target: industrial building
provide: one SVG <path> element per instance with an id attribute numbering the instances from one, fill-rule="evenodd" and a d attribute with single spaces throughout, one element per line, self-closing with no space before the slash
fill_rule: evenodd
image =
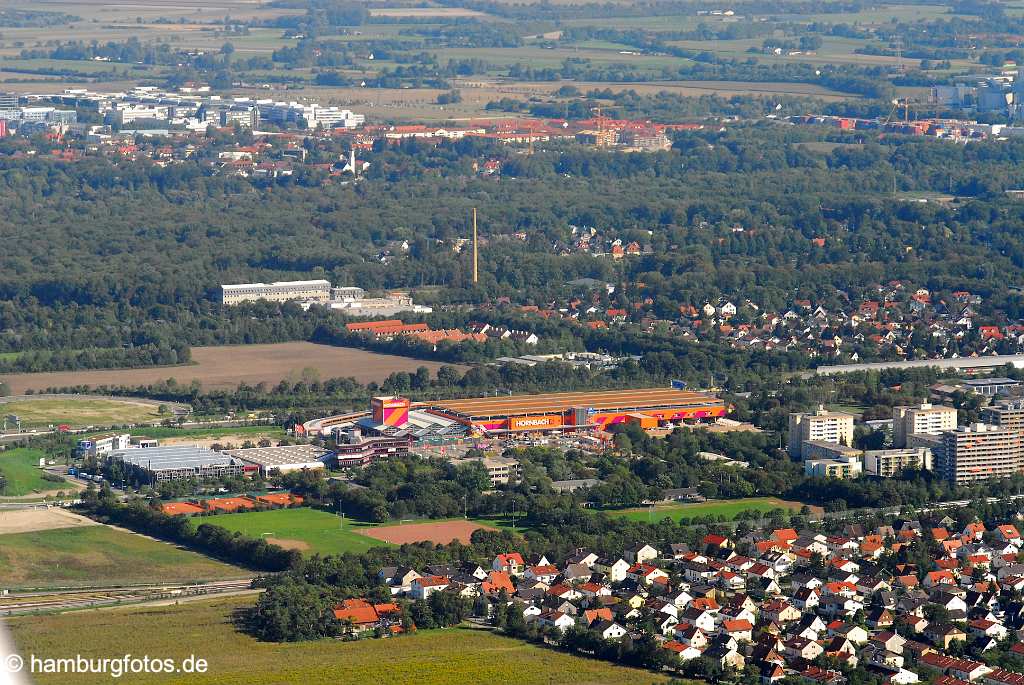
<path id="1" fill-rule="evenodd" d="M 957 410 L 954 408 L 924 403 L 917 406 L 894 406 L 892 410 L 893 422 L 893 446 L 898 448 L 907 447 L 907 436 L 913 434 L 922 434 L 937 435 L 947 430 L 955 429 L 957 425 Z"/>
<path id="2" fill-rule="evenodd" d="M 350 317 L 381 317 L 394 316 L 400 313 L 430 313 L 434 310 L 428 306 L 415 304 L 412 297 L 407 293 L 397 292 L 389 293 L 384 297 L 378 297 L 368 298 L 362 288 L 354 287 L 337 287 L 332 289 L 330 308 L 339 311 Z"/>
<path id="3" fill-rule="evenodd" d="M 813 413 L 794 413 L 789 416 L 789 432 L 788 450 L 790 455 L 796 458 L 803 458 L 803 442 L 808 441 L 818 441 L 848 445 L 852 444 L 854 429 L 854 416 L 846 413 L 826 411 L 823 406 Z"/>
<path id="4" fill-rule="evenodd" d="M 962 426 L 938 435 L 938 445 L 934 452 L 935 469 L 943 478 L 958 485 L 986 479 L 1009 476 L 1020 471 L 1022 466 L 1021 443 L 1021 433 L 1015 430 L 977 423 L 969 426 Z"/>
<path id="5" fill-rule="evenodd" d="M 209 449 L 189 446 L 164 446 L 145 449 L 132 448 L 116 450 L 109 453 L 108 458 L 109 462 L 120 462 L 126 466 L 143 482 L 154 483 L 181 480 L 207 480 L 217 478 L 252 475 L 259 471 L 258 467 L 230 454 L 218 452 Z"/>
<path id="6" fill-rule="evenodd" d="M 224 453 L 238 458 L 247 463 L 258 467 L 261 476 L 265 477 L 303 470 L 312 470 L 325 468 L 325 460 L 330 457 L 331 451 L 311 445 L 291 445 L 287 446 L 229 450 Z"/>
<path id="7" fill-rule="evenodd" d="M 326 302 L 330 300 L 331 292 L 331 281 L 319 279 L 304 281 L 291 281 L 267 283 L 229 284 L 221 286 L 221 302 L 226 305 L 234 305 L 246 302 L 258 301 L 283 302 L 300 300 L 307 301 Z"/>

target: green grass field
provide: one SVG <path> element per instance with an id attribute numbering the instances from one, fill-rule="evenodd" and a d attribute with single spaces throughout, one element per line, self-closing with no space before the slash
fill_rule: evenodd
<path id="1" fill-rule="evenodd" d="M 0 410 L 4 415 L 13 414 L 20 416 L 22 427 L 40 427 L 65 423 L 75 426 L 99 425 L 104 426 L 150 421 L 159 419 L 158 404 L 133 400 L 122 400 L 82 397 L 84 398 L 44 398 L 0 403 Z"/>
<path id="2" fill-rule="evenodd" d="M 328 512 L 304 507 L 298 508 L 228 514 L 193 518 L 193 524 L 211 523 L 256 538 L 264 537 L 270 542 L 302 551 L 327 555 L 349 552 L 363 552 L 374 547 L 388 544 L 360 534 L 357 530 L 373 525 L 347 519 L 343 531 L 340 518 Z"/>
<path id="3" fill-rule="evenodd" d="M 636 521 L 659 521 L 667 517 L 677 522 L 682 517 L 692 518 L 698 516 L 723 516 L 727 519 L 731 519 L 741 511 L 752 510 L 767 512 L 780 508 L 799 511 L 800 503 L 785 502 L 776 498 L 762 497 L 688 504 L 672 504 L 655 506 L 652 513 L 648 507 L 607 511 L 608 515 L 624 517 Z"/>
<path id="4" fill-rule="evenodd" d="M 17 648 L 22 655 L 34 654 L 37 658 L 54 658 L 77 653 L 87 658 L 118 657 L 126 653 L 179 660 L 192 655 L 208 660 L 208 672 L 203 675 L 130 675 L 133 684 L 174 683 L 193 685 L 260 683 L 319 685 L 386 682 L 390 685 L 474 685 L 512 680 L 518 685 L 548 685 L 552 683 L 649 685 L 669 681 L 665 675 L 620 667 L 608 663 L 560 653 L 477 629 L 464 628 L 424 631 L 400 638 L 343 643 L 333 640 L 298 643 L 263 643 L 236 631 L 233 620 L 238 610 L 252 605 L 252 597 L 186 603 L 177 606 L 124 608 L 35 617 L 14 618 L 8 621 Z M 110 684 L 109 674 L 69 675 L 34 674 L 34 682 L 67 685 Z M 69 642 L 69 635 L 88 638 Z"/>
<path id="5" fill-rule="evenodd" d="M 0 473 L 4 476 L 6 483 L 5 487 L 0 490 L 0 496 L 24 496 L 39 492 L 61 490 L 61 483 L 44 480 L 42 476 L 44 472 L 38 468 L 39 459 L 45 455 L 41 450 L 25 448 L 0 451 Z"/>
<path id="6" fill-rule="evenodd" d="M 63 586 L 86 587 L 130 583 L 193 582 L 245 577 L 252 575 L 244 569 L 228 565 L 159 541 L 104 526 L 89 526 L 2 535 L 0 539 L 0 583 L 5 587 L 56 587 Z"/>

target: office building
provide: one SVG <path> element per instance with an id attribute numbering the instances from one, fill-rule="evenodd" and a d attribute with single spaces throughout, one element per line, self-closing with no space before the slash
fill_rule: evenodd
<path id="1" fill-rule="evenodd" d="M 126 106 L 117 110 L 114 115 L 118 124 L 123 126 L 130 123 L 143 120 L 166 120 L 170 118 L 170 106 L 165 106 L 138 104 Z"/>
<path id="2" fill-rule="evenodd" d="M 259 112 L 257 107 L 253 106 L 236 105 L 219 111 L 219 124 L 226 127 L 236 124 L 243 127 L 254 128 L 257 126 L 259 119 Z"/>
<path id="3" fill-rule="evenodd" d="M 19 106 L 19 97 L 16 93 L 0 92 L 0 110 L 6 110 L 17 109 Z"/>
<path id="4" fill-rule="evenodd" d="M 261 300 L 273 302 L 302 301 L 326 302 L 330 300 L 331 285 L 328 280 L 298 281 L 222 285 L 222 303 L 229 305 Z"/>
<path id="5" fill-rule="evenodd" d="M 927 403 L 915 406 L 896 406 L 892 408 L 893 422 L 893 446 L 899 448 L 907 447 L 907 436 L 911 434 L 919 434 L 938 435 L 945 431 L 955 429 L 957 425 L 957 410 L 953 408 Z"/>
<path id="6" fill-rule="evenodd" d="M 979 480 L 1008 476 L 1021 471 L 1021 435 L 1018 431 L 979 423 L 963 426 L 941 433 L 939 445 L 934 455 L 934 465 L 936 472 L 951 483 L 964 484 Z"/>
<path id="7" fill-rule="evenodd" d="M 803 454 L 802 448 L 804 441 L 818 441 L 848 445 L 852 444 L 854 428 L 854 416 L 846 413 L 826 411 L 822 406 L 815 413 L 794 413 L 789 415 L 789 436 L 788 451 L 794 458 L 802 458 Z"/>
<path id="8" fill-rule="evenodd" d="M 109 434 L 111 435 L 96 436 L 86 439 L 79 440 L 75 451 L 77 456 L 81 458 L 95 457 L 109 453 L 115 450 L 121 450 L 131 448 L 130 434 Z"/>
<path id="9" fill-rule="evenodd" d="M 282 125 L 294 124 L 307 127 L 311 129 L 319 127 L 326 128 L 353 128 L 365 123 L 365 116 L 346 109 L 341 109 L 337 107 L 323 107 L 316 104 L 303 104 L 295 102 L 276 102 L 269 100 L 258 101 L 259 115 L 262 120 Z"/>
<path id="10" fill-rule="evenodd" d="M 866 451 L 863 456 L 864 472 L 869 475 L 888 478 L 896 476 L 906 469 L 931 470 L 932 466 L 932 450 L 927 447 L 907 447 L 898 449 L 874 450 Z"/>
<path id="11" fill-rule="evenodd" d="M 408 454 L 413 441 L 412 435 L 405 433 L 387 435 L 383 434 L 365 435 L 360 428 L 352 427 L 335 431 L 336 445 L 332 459 L 335 467 L 346 468 L 367 465 L 378 459 L 400 457 Z"/>
<path id="12" fill-rule="evenodd" d="M 981 408 L 981 420 L 986 423 L 1004 428 L 1020 431 L 1024 431 L 1024 399 L 996 401 L 992 406 Z"/>

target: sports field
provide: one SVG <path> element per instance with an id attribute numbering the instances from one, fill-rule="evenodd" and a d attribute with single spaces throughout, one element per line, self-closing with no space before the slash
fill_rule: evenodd
<path id="1" fill-rule="evenodd" d="M 105 526 L 89 526 L 0 535 L 0 582 L 5 588 L 18 587 L 107 586 L 120 584 L 201 581 L 249 577 L 249 572 L 160 541 Z"/>
<path id="2" fill-rule="evenodd" d="M 42 476 L 45 472 L 38 467 L 39 459 L 45 455 L 41 450 L 25 448 L 0 451 L 0 472 L 5 480 L 5 486 L 0 489 L 0 496 L 23 496 L 46 492 L 57 491 L 65 487 L 66 481 L 64 483 L 44 480 Z"/>
<path id="3" fill-rule="evenodd" d="M 327 555 L 349 552 L 361 552 L 387 543 L 359 533 L 371 525 L 346 519 L 342 530 L 340 517 L 325 511 L 303 507 L 299 508 L 227 514 L 193 518 L 193 524 L 198 525 L 209 523 L 255 538 L 263 537 L 267 541 L 290 549 Z"/>
<path id="4" fill-rule="evenodd" d="M 470 685 L 510 681 L 520 685 L 549 685 L 556 682 L 577 685 L 644 685 L 669 682 L 667 676 L 560 653 L 478 629 L 464 628 L 424 631 L 400 638 L 343 643 L 333 640 L 293 643 L 263 643 L 236 631 L 234 621 L 237 611 L 252 605 L 252 597 L 190 602 L 176 606 L 130 607 L 34 617 L 14 618 L 7 621 L 19 653 L 45 659 L 68 655 L 68 635 L 88 636 L 74 642 L 73 652 L 92 659 L 128 653 L 180 660 L 192 655 L 208 660 L 208 672 L 203 675 L 131 675 L 131 684 L 175 683 L 197 685 L 232 683 L 302 683 L 306 685 L 337 685 L 341 683 L 387 683 L 391 685 Z M 73 676 L 41 674 L 34 676 L 36 683 L 68 685 L 109 685 L 111 677 L 107 674 Z"/>
<path id="5" fill-rule="evenodd" d="M 651 508 L 645 507 L 607 511 L 609 515 L 620 516 L 636 521 L 659 521 L 667 517 L 675 521 L 684 517 L 689 518 L 700 516 L 722 516 L 730 520 L 742 511 L 752 510 L 767 512 L 780 508 L 795 512 L 803 506 L 797 502 L 788 502 L 775 498 L 765 497 L 715 501 L 703 503 L 657 505 Z"/>
<path id="6" fill-rule="evenodd" d="M 283 380 L 297 382 L 311 375 L 324 379 L 335 377 L 353 377 L 360 382 L 383 382 L 392 372 L 403 371 L 412 372 L 422 365 L 434 372 L 443 364 L 434 362 L 349 348 L 336 347 L 304 342 L 234 346 L 200 347 L 191 349 L 193 364 L 170 367 L 154 367 L 131 369 L 96 370 L 7 375 L 4 379 L 16 395 L 30 389 L 41 390 L 53 387 L 120 385 L 136 386 L 153 384 L 172 378 L 184 385 L 198 380 L 204 389 L 233 389 L 243 382 L 253 385 L 262 382 L 273 385 Z"/>
<path id="7" fill-rule="evenodd" d="M 493 529 L 490 526 L 467 520 L 448 520 L 394 525 L 385 525 L 368 528 L 363 532 L 369 537 L 395 544 L 401 544 L 427 541 L 439 544 L 448 544 L 457 539 L 464 544 L 469 544 L 472 533 L 481 529 Z"/>
<path id="8" fill-rule="evenodd" d="M 0 410 L 4 415 L 15 414 L 21 419 L 22 428 L 41 427 L 66 423 L 74 427 L 95 425 L 106 426 L 154 421 L 161 418 L 158 409 L 159 403 L 146 400 L 123 400 L 85 396 L 87 397 L 70 397 L 27 399 L 0 403 Z M 13 389 L 15 375 L 6 377 Z"/>

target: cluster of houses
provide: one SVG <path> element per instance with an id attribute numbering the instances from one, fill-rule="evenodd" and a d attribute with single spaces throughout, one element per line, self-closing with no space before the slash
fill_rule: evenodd
<path id="1" fill-rule="evenodd" d="M 978 313 L 981 297 L 962 290 L 943 297 L 897 280 L 874 287 L 878 295 L 871 299 L 843 298 L 841 306 L 827 306 L 796 297 L 785 311 L 770 311 L 747 299 L 722 298 L 678 305 L 678 312 L 658 311 L 654 296 L 634 297 L 628 308 L 615 302 L 613 285 L 595 282 L 589 294 L 538 305 L 523 305 L 518 308 L 524 313 L 576 321 L 595 329 L 631 323 L 650 331 L 668 332 L 690 342 L 714 338 L 736 349 L 798 350 L 814 358 L 856 361 L 872 358 L 904 358 L 923 345 L 932 356 L 1014 354 L 1024 349 L 1024 322 L 988 326 Z M 643 254 L 649 247 L 634 242 L 621 246 L 621 241 L 611 240 L 612 248 L 619 247 L 626 256 Z M 634 293 L 643 291 L 643 283 L 633 284 Z"/>
<path id="2" fill-rule="evenodd" d="M 431 329 L 427 323 L 405 323 L 397 318 L 379 321 L 350 323 L 346 325 L 346 330 L 351 333 L 357 333 L 381 341 L 404 337 L 417 340 L 432 346 L 436 352 L 438 344 L 445 342 L 453 344 L 468 342 L 485 343 L 489 341 L 508 341 L 530 345 L 536 345 L 539 341 L 538 335 L 528 331 L 514 330 L 483 323 L 471 324 L 468 331 L 460 329 Z"/>
<path id="3" fill-rule="evenodd" d="M 795 675 L 810 683 L 844 684 L 843 667 L 863 667 L 884 682 L 901 685 L 937 679 L 943 685 L 977 682 L 986 685 L 1015 685 L 1024 682 L 1024 675 L 985 663 L 987 655 L 1011 652 L 1024 658 L 1023 538 L 1015 525 L 971 523 L 958 531 L 949 517 L 928 523 L 905 519 L 869 530 L 858 524 L 847 524 L 840 533 L 787 529 L 759 531 L 736 537 L 709 533 L 695 549 L 679 543 L 662 550 L 648 544 L 633 545 L 620 556 L 601 556 L 582 548 L 558 565 L 543 555 L 526 557 L 516 551 L 496 555 L 489 565 L 429 566 L 423 569 L 384 567 L 378 575 L 393 595 L 425 600 L 436 592 L 455 592 L 467 598 L 487 598 L 492 606 L 503 599 L 511 609 L 552 634 L 586 628 L 606 640 L 639 639 L 648 630 L 679 666 L 700 657 L 771 683 Z M 903 547 L 923 545 L 927 566 L 896 562 Z"/>

